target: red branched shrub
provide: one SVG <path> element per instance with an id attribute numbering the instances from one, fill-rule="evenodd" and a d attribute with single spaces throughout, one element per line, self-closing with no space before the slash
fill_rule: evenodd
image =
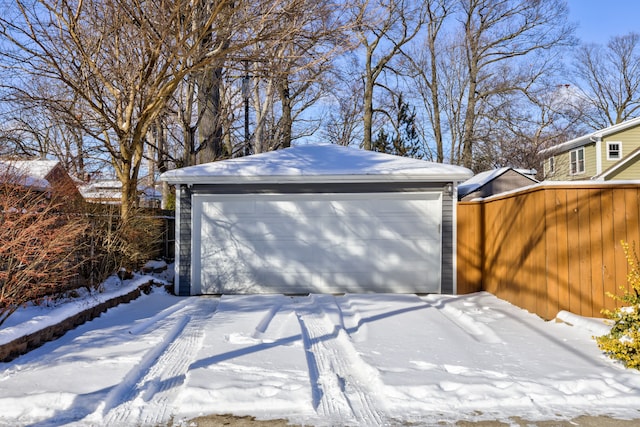
<path id="1" fill-rule="evenodd" d="M 77 275 L 78 267 L 83 261 L 81 239 L 87 227 L 87 222 L 83 215 L 66 212 L 62 198 L 52 198 L 50 193 L 8 169 L 0 172 L 0 324 L 22 305 L 28 302 L 62 294 L 70 288 L 70 279 Z"/>

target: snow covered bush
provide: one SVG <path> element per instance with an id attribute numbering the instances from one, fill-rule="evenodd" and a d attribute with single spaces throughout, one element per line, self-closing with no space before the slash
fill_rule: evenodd
<path id="1" fill-rule="evenodd" d="M 83 261 L 82 250 L 82 237 L 86 229 L 86 220 L 83 216 L 65 211 L 64 198 L 52 197 L 51 192 L 28 182 L 25 178 L 7 170 L 2 170 L 0 174 L 0 325 L 17 309 L 24 304 L 32 301 L 36 302 L 58 295 L 75 287 L 71 279 L 77 275 L 78 267 Z"/>
<path id="2" fill-rule="evenodd" d="M 599 347 L 609 356 L 620 361 L 630 368 L 640 369 L 640 262 L 635 247 L 630 247 L 627 242 L 622 242 L 629 267 L 629 272 L 627 276 L 628 288 L 620 286 L 624 292 L 622 296 L 609 293 L 607 294 L 622 305 L 613 311 L 607 310 L 601 311 L 605 316 L 613 320 L 614 324 L 609 334 L 601 336 L 596 338 Z"/>

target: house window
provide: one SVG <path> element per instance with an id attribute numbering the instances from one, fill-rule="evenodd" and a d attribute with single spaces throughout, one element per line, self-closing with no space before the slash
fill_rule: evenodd
<path id="1" fill-rule="evenodd" d="M 571 167 L 570 172 L 571 175 L 580 174 L 585 172 L 584 151 L 584 147 L 582 147 L 577 149 L 570 152 Z"/>
<path id="2" fill-rule="evenodd" d="M 548 169 L 548 173 L 550 174 L 554 174 L 555 172 L 555 156 L 554 158 L 553 156 L 549 158 Z"/>
<path id="3" fill-rule="evenodd" d="M 622 143 L 620 142 L 608 142 L 607 145 L 607 160 L 618 160 L 622 158 Z"/>

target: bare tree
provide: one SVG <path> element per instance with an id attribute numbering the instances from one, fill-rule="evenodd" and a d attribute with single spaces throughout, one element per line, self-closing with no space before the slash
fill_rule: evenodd
<path id="1" fill-rule="evenodd" d="M 516 168 L 537 169 L 539 179 L 545 179 L 544 172 L 541 166 L 542 160 L 538 154 L 540 150 L 570 139 L 579 133 L 576 113 L 568 101 L 572 96 L 572 92 L 564 85 L 553 86 L 547 79 L 543 79 L 536 87 L 518 97 L 508 95 L 489 112 L 495 119 L 492 128 L 488 130 L 489 138 L 479 141 L 474 159 L 474 169 L 478 171 L 508 166 Z"/>
<path id="2" fill-rule="evenodd" d="M 408 73 L 415 85 L 422 101 L 432 132 L 433 141 L 436 148 L 436 162 L 444 163 L 444 128 L 442 106 L 443 88 L 444 81 L 454 82 L 446 76 L 447 70 L 442 65 L 443 49 L 447 48 L 440 40 L 445 21 L 454 10 L 454 0 L 432 0 L 424 2 L 427 18 L 426 33 L 419 44 L 414 48 L 406 51 L 405 56 L 408 63 Z M 453 60 L 449 64 L 454 64 Z"/>
<path id="3" fill-rule="evenodd" d="M 630 33 L 625 35 L 611 38 L 606 47 L 596 44 L 582 44 L 576 52 L 574 59 L 574 69 L 575 87 L 582 88 L 578 101 L 583 101 L 580 107 L 583 122 L 592 129 L 600 129 L 616 124 L 637 116 L 640 112 L 640 35 L 636 33 Z"/>
<path id="4" fill-rule="evenodd" d="M 362 145 L 367 150 L 372 150 L 372 138 L 374 114 L 374 88 L 383 86 L 379 80 L 382 74 L 389 69 L 390 63 L 400 55 L 404 46 L 414 39 L 421 29 L 426 19 L 425 9 L 423 3 L 406 0 L 374 1 L 365 0 L 357 2 L 351 6 L 355 28 L 355 35 L 363 51 L 364 63 L 363 121 L 364 133 Z"/>
<path id="5" fill-rule="evenodd" d="M 0 16 L 0 32 L 3 44 L 11 47 L 3 52 L 5 65 L 13 72 L 37 76 L 44 81 L 51 81 L 64 89 L 56 99 L 42 99 L 15 79 L 7 81 L 12 87 L 40 102 L 56 103 L 60 111 L 72 111 L 71 103 L 79 104 L 83 115 L 78 121 L 86 133 L 100 142 L 122 184 L 121 216 L 126 221 L 136 200 L 137 182 L 143 158 L 145 139 L 152 124 L 166 108 L 177 87 L 187 76 L 217 65 L 226 55 L 262 40 L 277 40 L 279 33 L 265 25 L 268 13 L 274 9 L 273 2 L 262 4 L 261 0 L 247 0 L 251 7 L 241 8 L 239 2 L 221 1 L 206 9 L 210 2 L 203 0 L 181 0 L 170 2 L 142 2 L 123 0 L 61 0 L 53 3 L 45 0 L 32 1 L 14 0 L 12 9 L 18 13 Z M 211 37 L 212 33 L 225 35 L 222 39 Z M 198 25 L 193 25 L 193 17 L 198 17 Z M 255 10 L 264 10 L 263 14 L 255 14 Z"/>
<path id="6" fill-rule="evenodd" d="M 465 61 L 467 68 L 467 80 L 462 143 L 462 164 L 467 167 L 473 167 L 473 146 L 477 139 L 475 130 L 485 102 L 491 97 L 516 91 L 526 91 L 539 78 L 547 73 L 548 68 L 554 64 L 553 58 L 545 57 L 545 53 L 556 54 L 558 48 L 571 41 L 572 28 L 567 23 L 567 6 L 563 0 L 540 0 L 536 1 L 522 0 L 462 0 Z"/>
<path id="7" fill-rule="evenodd" d="M 332 65 L 331 61 L 337 53 L 345 50 L 348 46 L 341 35 L 351 23 L 342 21 L 341 12 L 343 5 L 324 0 L 297 0 L 282 6 L 282 18 L 274 21 L 271 26 L 280 28 L 282 33 L 289 35 L 282 38 L 278 44 L 270 46 L 256 45 L 253 50 L 246 52 L 248 58 L 254 116 L 253 151 L 257 153 L 290 146 L 292 141 L 301 135 L 312 133 L 320 125 L 318 120 L 302 120 L 303 113 L 325 95 L 326 75 Z"/>
<path id="8" fill-rule="evenodd" d="M 23 98 L 23 94 L 17 93 L 18 97 L 12 96 L 5 97 L 5 102 L 14 106 L 13 110 L 2 115 L 5 121 L 6 131 L 13 135 L 10 150 L 6 153 L 17 157 L 38 158 L 45 158 L 53 156 L 60 161 L 65 169 L 71 175 L 83 180 L 92 172 L 105 167 L 104 159 L 100 159 L 100 154 L 93 142 L 85 140 L 85 133 L 77 123 L 77 119 L 80 115 L 73 105 L 69 105 L 70 110 L 61 113 L 53 103 L 34 103 L 31 97 Z"/>

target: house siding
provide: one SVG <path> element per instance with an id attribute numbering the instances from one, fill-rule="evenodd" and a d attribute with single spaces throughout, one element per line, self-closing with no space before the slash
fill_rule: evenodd
<path id="1" fill-rule="evenodd" d="M 597 168 L 597 152 L 595 143 L 584 146 L 585 152 L 585 173 L 580 175 L 574 175 L 575 179 L 589 179 L 593 176 L 598 175 Z"/>
<path id="2" fill-rule="evenodd" d="M 630 163 L 621 167 L 606 177 L 606 181 L 615 180 L 636 180 L 640 179 L 640 162 L 630 162 Z"/>
<path id="3" fill-rule="evenodd" d="M 580 174 L 572 175 L 569 173 L 570 169 L 570 152 L 574 150 L 556 154 L 555 159 L 556 163 L 555 167 L 556 171 L 555 173 L 546 177 L 547 180 L 558 181 L 566 181 L 591 179 L 591 177 L 596 175 L 597 168 L 596 163 L 596 147 L 595 143 L 591 143 L 584 146 L 585 152 L 585 172 Z M 545 171 L 548 167 L 548 158 L 545 162 Z"/>
<path id="4" fill-rule="evenodd" d="M 607 151 L 609 142 L 622 142 L 622 157 L 623 159 L 633 151 L 639 147 L 640 147 L 640 127 L 637 127 L 611 135 L 610 135 L 603 139 L 601 148 L 602 162 L 603 167 L 601 171 L 605 171 L 619 162 L 617 161 L 607 160 Z M 617 179 L 636 179 L 640 178 L 640 174 L 630 175 L 633 171 L 628 169 L 626 178 L 614 178 Z"/>
<path id="5" fill-rule="evenodd" d="M 454 210 L 456 205 L 457 197 L 455 194 L 450 195 L 443 191 L 442 200 L 442 225 L 441 246 L 442 250 L 441 259 L 441 293 L 448 294 L 454 294 L 456 290 L 455 277 L 455 221 L 455 214 Z"/>
<path id="6" fill-rule="evenodd" d="M 177 227 L 177 238 L 178 266 L 177 270 L 178 278 L 176 293 L 182 296 L 186 296 L 191 294 L 191 274 L 192 228 L 192 202 L 191 198 L 192 192 L 188 186 L 182 185 L 179 192 Z"/>

